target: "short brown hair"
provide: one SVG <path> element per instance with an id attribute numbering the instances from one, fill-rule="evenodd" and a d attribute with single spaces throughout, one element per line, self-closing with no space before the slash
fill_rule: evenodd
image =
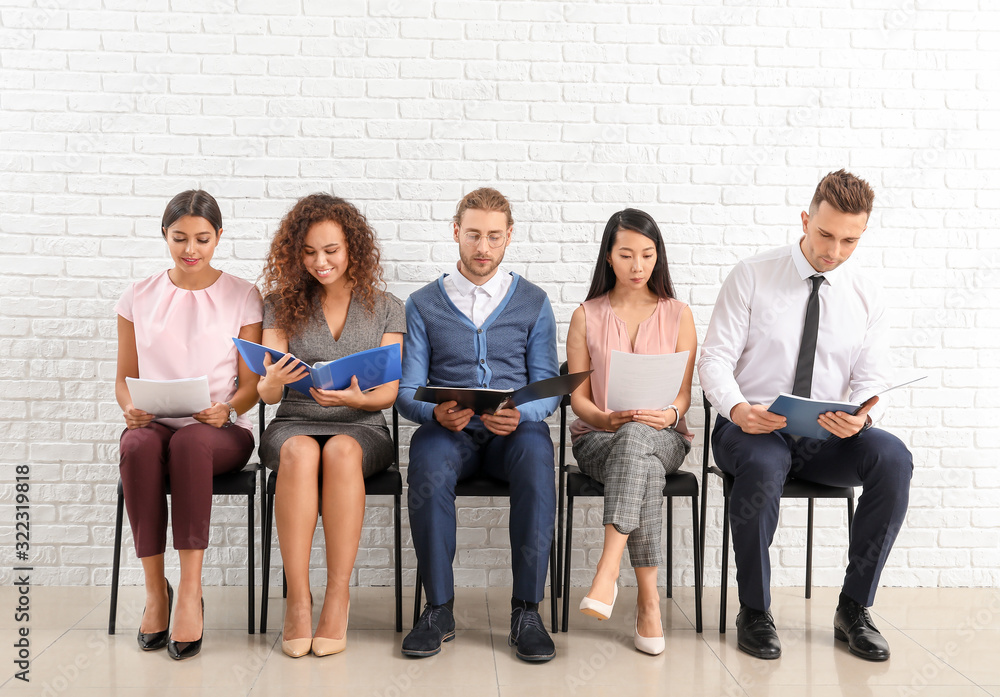
<path id="1" fill-rule="evenodd" d="M 868 182 L 842 169 L 835 172 L 828 173 L 818 184 L 809 207 L 810 213 L 814 213 L 821 202 L 825 201 L 842 213 L 858 214 L 864 213 L 869 217 L 873 207 L 874 193 Z"/>
<path id="2" fill-rule="evenodd" d="M 493 188 L 483 187 L 470 192 L 464 196 L 458 205 L 453 220 L 456 225 L 460 225 L 462 217 L 465 211 L 470 209 L 481 210 L 487 212 L 500 212 L 505 214 L 508 228 L 512 226 L 513 222 L 510 204 L 505 196 Z"/>

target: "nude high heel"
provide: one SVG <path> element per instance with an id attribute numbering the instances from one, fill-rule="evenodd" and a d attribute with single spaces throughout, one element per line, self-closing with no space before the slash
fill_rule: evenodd
<path id="1" fill-rule="evenodd" d="M 314 654 L 321 657 L 342 652 L 346 649 L 347 642 L 346 631 L 346 625 L 345 630 L 344 637 L 338 639 L 326 638 L 328 637 L 315 636 L 312 641 L 312 649 Z M 349 617 L 350 601 L 348 603 L 348 615 Z"/>
<path id="2" fill-rule="evenodd" d="M 313 638 L 309 637 L 286 640 L 282 631 L 282 651 L 288 656 L 294 658 L 298 658 L 309 654 L 313 647 Z M 312 594 L 310 591 L 310 608 L 312 608 Z"/>

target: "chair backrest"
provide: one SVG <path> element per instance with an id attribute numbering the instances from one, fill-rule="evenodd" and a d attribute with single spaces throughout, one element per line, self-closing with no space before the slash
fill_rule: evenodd
<path id="1" fill-rule="evenodd" d="M 565 472 L 566 466 L 566 457 L 565 452 L 567 425 L 567 410 L 570 405 L 570 395 L 567 394 L 562 397 L 559 408 L 560 412 L 560 431 L 558 461 L 558 470 L 560 473 Z M 568 362 L 563 362 L 560 366 L 560 375 L 564 375 L 568 374 Z"/>

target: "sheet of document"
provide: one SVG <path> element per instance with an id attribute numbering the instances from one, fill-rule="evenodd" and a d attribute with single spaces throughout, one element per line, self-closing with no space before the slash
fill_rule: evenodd
<path id="1" fill-rule="evenodd" d="M 134 406 L 159 418 L 189 417 L 211 406 L 211 401 L 207 376 L 164 381 L 140 379 L 127 377 L 126 382 Z"/>
<path id="2" fill-rule="evenodd" d="M 607 407 L 613 411 L 620 411 L 638 409 L 663 409 L 673 402 L 679 392 L 687 364 L 689 351 L 668 354 L 653 355 L 635 354 L 620 351 L 612 351 L 610 365 L 607 395 Z"/>

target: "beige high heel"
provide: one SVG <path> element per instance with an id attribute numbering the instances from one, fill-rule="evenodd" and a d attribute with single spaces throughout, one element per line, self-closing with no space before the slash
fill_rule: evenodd
<path id="1" fill-rule="evenodd" d="M 282 632 L 282 639 L 281 643 L 283 653 L 292 658 L 298 658 L 309 654 L 313 647 L 313 639 L 309 637 L 286 640 Z M 310 591 L 310 619 L 312 614 L 311 610 L 313 601 L 312 594 Z"/>
<path id="2" fill-rule="evenodd" d="M 336 639 L 318 636 L 313 637 L 312 642 L 312 650 L 315 655 L 320 657 L 339 653 L 344 651 L 347 645 L 346 626 L 345 629 L 344 638 Z M 348 603 L 348 620 L 349 618 L 350 600 Z"/>

